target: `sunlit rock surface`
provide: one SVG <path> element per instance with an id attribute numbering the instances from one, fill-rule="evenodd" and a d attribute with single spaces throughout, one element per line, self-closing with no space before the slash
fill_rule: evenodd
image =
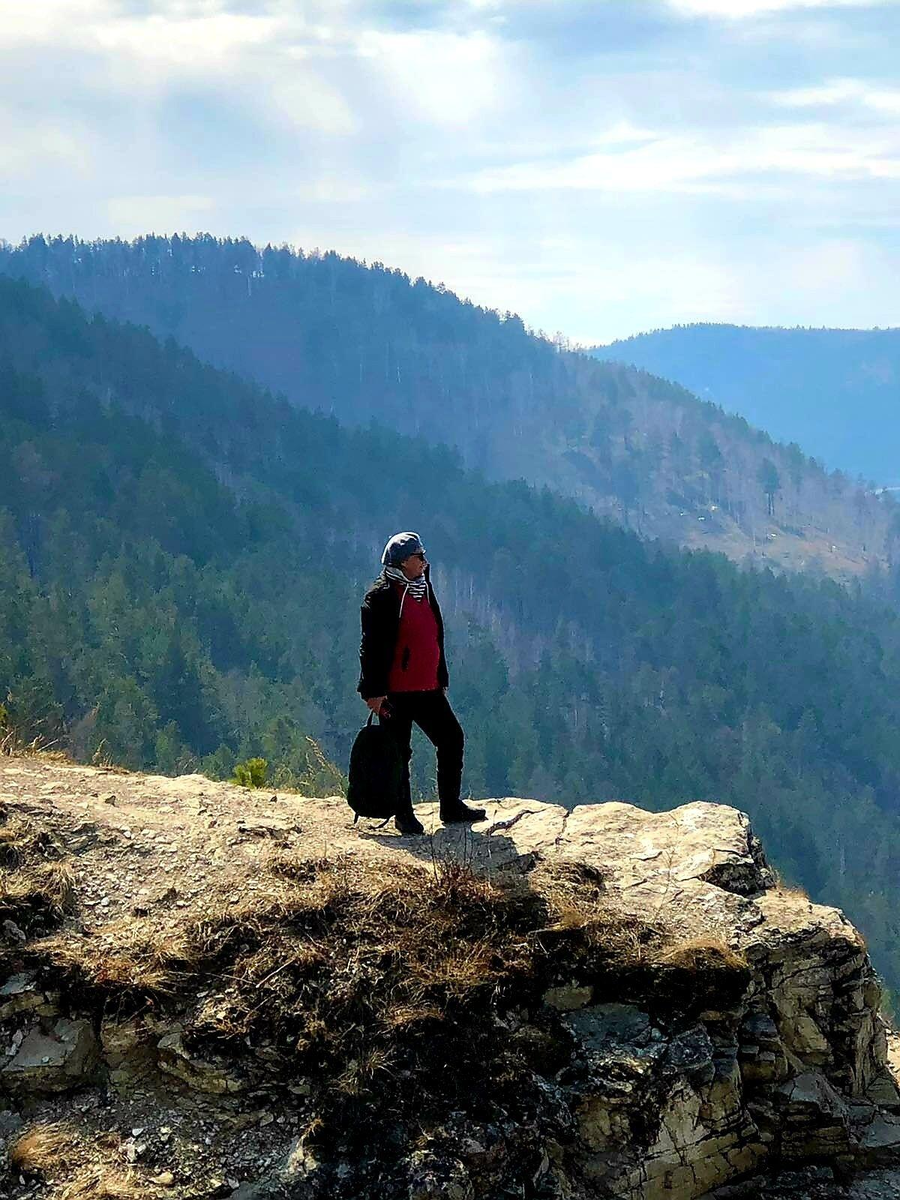
<path id="1" fill-rule="evenodd" d="M 897 1084 L 900 1050 L 879 1012 L 880 989 L 860 935 L 842 913 L 778 885 L 746 816 L 726 806 L 697 802 L 660 814 L 619 803 L 566 808 L 520 799 L 487 800 L 488 820 L 470 830 L 439 827 L 433 808 L 419 806 L 431 836 L 406 840 L 389 830 L 353 829 L 344 801 L 252 792 L 192 775 L 172 781 L 24 758 L 0 764 L 0 797 L 6 819 L 44 824 L 73 865 L 78 904 L 67 919 L 82 939 L 155 911 L 174 920 L 214 886 L 235 904 L 257 887 L 271 848 L 303 858 L 341 856 L 386 870 L 401 862 L 425 871 L 457 859 L 495 880 L 537 881 L 540 872 L 566 864 L 592 881 L 598 902 L 638 929 L 649 923 L 669 929 L 680 967 L 678 994 L 653 985 L 653 971 L 616 983 L 574 963 L 566 977 L 548 979 L 532 999 L 497 1013 L 496 1039 L 527 1049 L 547 1122 L 526 1129 L 459 1109 L 438 1129 L 421 1128 L 416 1139 L 373 1146 L 371 1163 L 323 1158 L 303 1137 L 303 1121 L 315 1117 L 317 1079 L 283 1072 L 272 1049 L 249 1038 L 240 1062 L 183 1036 L 183 1016 L 160 1005 L 134 1013 L 67 992 L 39 960 L 40 937 L 16 923 L 5 931 L 7 972 L 0 980 L 0 1025 L 6 1049 L 0 1076 L 0 1135 L 12 1147 L 34 1120 L 82 1120 L 105 1105 L 104 1128 L 121 1128 L 118 1156 L 174 1194 L 342 1200 L 376 1193 L 388 1200 L 492 1200 L 500 1196 L 666 1200 L 808 1197 L 884 1200 L 900 1197 L 900 1095 Z M 6 1195 L 35 1195 L 30 1175 L 9 1170 Z M 176 1132 L 193 1122 L 193 1153 L 180 1149 Z M 260 1089 L 259 1071 L 273 1080 Z"/>

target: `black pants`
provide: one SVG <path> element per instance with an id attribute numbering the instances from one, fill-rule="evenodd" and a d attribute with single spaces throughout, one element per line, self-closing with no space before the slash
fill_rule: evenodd
<path id="1" fill-rule="evenodd" d="M 386 724 L 396 738 L 404 768 L 401 795 L 401 812 L 412 812 L 409 767 L 412 754 L 411 738 L 414 721 L 436 747 L 438 796 L 442 810 L 452 809 L 459 803 L 464 751 L 464 736 L 463 731 L 442 689 L 432 691 L 389 693 L 388 698 L 390 717 Z"/>

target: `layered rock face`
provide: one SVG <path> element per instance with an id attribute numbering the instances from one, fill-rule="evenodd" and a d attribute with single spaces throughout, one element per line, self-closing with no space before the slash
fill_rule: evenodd
<path id="1" fill-rule="evenodd" d="M 569 813 L 519 802 L 516 812 L 487 829 L 504 830 L 509 843 L 503 857 L 525 864 L 536 855 L 562 857 L 598 869 L 616 903 L 639 918 L 663 919 L 678 926 L 688 947 L 723 943 L 747 962 L 746 987 L 725 1007 L 702 1011 L 688 1027 L 665 1028 L 666 997 L 654 997 L 653 1014 L 633 1005 L 593 1003 L 590 981 L 577 979 L 545 996 L 548 1003 L 562 1010 L 586 1069 L 570 1099 L 577 1118 L 579 1172 L 602 1193 L 637 1200 L 678 1197 L 693 1200 L 737 1179 L 793 1164 L 826 1161 L 846 1170 L 892 1161 L 900 1148 L 900 1098 L 889 1058 L 887 1032 L 878 1010 L 880 991 L 861 936 L 838 910 L 810 903 L 802 894 L 778 888 L 745 815 L 724 806 L 697 802 L 660 815 L 617 803 L 580 807 Z"/>
<path id="2" fill-rule="evenodd" d="M 300 861 L 324 853 L 364 864 L 366 871 L 434 871 L 434 863 L 462 862 L 477 875 L 540 892 L 542 872 L 591 879 L 599 906 L 614 914 L 620 930 L 664 929 L 660 962 L 622 977 L 590 956 L 558 955 L 530 976 L 533 986 L 487 1010 L 498 1044 L 525 1047 L 536 1102 L 528 1119 L 460 1108 L 441 1123 L 372 1147 L 371 1162 L 323 1157 L 297 1130 L 315 1120 L 321 1079 L 287 1073 L 274 1046 L 247 1036 L 239 1057 L 228 1058 L 219 1043 L 198 1044 L 189 1004 L 211 1004 L 205 982 L 198 998 L 125 1009 L 135 981 L 123 979 L 120 1002 L 95 986 L 87 1001 L 55 974 L 40 934 L 7 918 L 0 985 L 0 1028 L 6 1048 L 0 1079 L 0 1137 L 49 1120 L 98 1121 L 107 1138 L 114 1115 L 123 1128 L 119 1148 L 133 1174 L 146 1163 L 149 1194 L 254 1197 L 492 1200 L 504 1196 L 567 1200 L 698 1200 L 702 1197 L 854 1197 L 876 1200 L 900 1195 L 900 1106 L 898 1045 L 879 1013 L 880 989 L 861 936 L 841 913 L 778 885 L 745 815 L 724 806 L 698 802 L 661 814 L 618 803 L 566 808 L 517 799 L 487 801 L 488 820 L 472 830 L 440 829 L 430 808 L 420 808 L 433 836 L 416 840 L 351 828 L 343 801 L 262 796 L 193 776 L 178 780 L 122 775 L 111 780 L 97 770 L 29 762 L 0 767 L 0 797 L 12 819 L 44 820 L 72 859 L 78 899 L 66 920 L 80 947 L 115 936 L 138 914 L 159 912 L 159 929 L 175 931 L 197 895 L 219 886 L 233 905 L 260 885 L 267 847 Z M 176 1134 L 190 1123 L 195 1167 L 177 1166 Z M 531 930 L 540 949 L 566 932 L 565 913 L 548 929 Z M 27 1175 L 9 1172 L 6 1195 L 36 1195 Z M 15 867 L 0 873 L 5 906 L 16 897 Z"/>

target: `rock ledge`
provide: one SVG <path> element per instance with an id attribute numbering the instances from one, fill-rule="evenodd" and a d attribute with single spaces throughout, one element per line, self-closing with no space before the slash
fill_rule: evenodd
<path id="1" fill-rule="evenodd" d="M 617 802 L 574 808 L 510 798 L 486 801 L 489 820 L 471 830 L 441 829 L 431 808 L 421 807 L 431 838 L 406 840 L 386 831 L 352 829 L 343 801 L 257 794 L 195 776 L 170 779 L 111 773 L 35 759 L 0 764 L 2 819 L 41 828 L 39 871 L 58 858 L 74 865 L 75 897 L 50 914 L 12 909 L 16 934 L 6 933 L 0 976 L 0 1029 L 7 1052 L 0 1073 L 0 1135 L 14 1145 L 35 1122 L 74 1121 L 105 1132 L 117 1169 L 145 1179 L 150 1194 L 344 1200 L 376 1193 L 388 1200 L 487 1200 L 504 1195 L 580 1200 L 690 1200 L 766 1196 L 887 1198 L 900 1196 L 900 1094 L 897 1084 L 900 1049 L 879 1014 L 880 990 L 862 938 L 842 913 L 778 886 L 744 813 L 701 801 L 661 814 Z M 455 1110 L 442 1125 L 384 1150 L 376 1187 L 358 1162 L 321 1156 L 302 1133 L 316 1109 L 318 1081 L 304 1072 L 285 1073 L 274 1047 L 249 1039 L 240 1062 L 200 1044 L 166 1003 L 131 1011 L 105 1000 L 85 999 L 41 957 L 50 919 L 82 945 L 117 936 L 135 920 L 175 935 L 208 894 L 238 907 L 255 894 L 274 853 L 300 860 L 342 859 L 368 869 L 434 872 L 436 864 L 458 860 L 492 880 L 539 888 L 541 873 L 571 870 L 625 928 L 668 930 L 667 963 L 678 965 L 678 994 L 655 990 L 651 982 L 670 975 L 634 974 L 617 989 L 589 956 L 567 958 L 568 975 L 545 979 L 536 995 L 496 1007 L 496 1040 L 530 1048 L 532 1083 L 544 1116 L 532 1122 Z M 37 1194 L 19 1160 L 3 1195 Z M 14 893 L 15 870 L 6 876 L 7 897 Z M 202 989 L 191 1003 L 212 1003 Z"/>

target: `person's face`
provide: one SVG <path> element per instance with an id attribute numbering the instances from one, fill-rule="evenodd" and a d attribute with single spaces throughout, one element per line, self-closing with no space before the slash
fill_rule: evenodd
<path id="1" fill-rule="evenodd" d="M 400 563 L 400 568 L 406 578 L 410 580 L 418 579 L 424 572 L 426 564 L 426 558 L 424 552 L 419 552 L 408 557 Z"/>

